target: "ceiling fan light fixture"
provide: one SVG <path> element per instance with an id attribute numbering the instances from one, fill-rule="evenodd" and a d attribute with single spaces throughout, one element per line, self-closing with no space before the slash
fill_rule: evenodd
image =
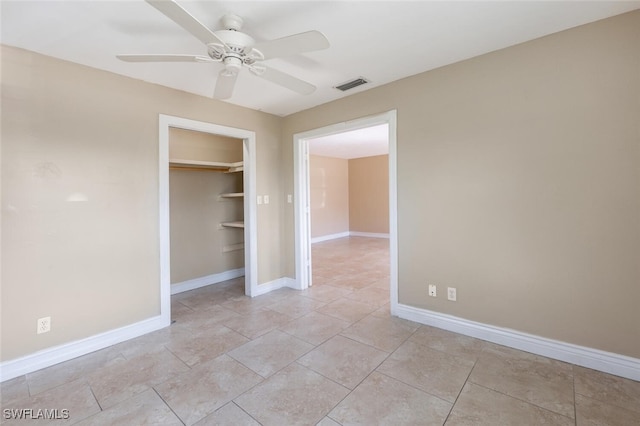
<path id="1" fill-rule="evenodd" d="M 225 75 L 229 76 L 238 74 L 243 65 L 243 61 L 239 58 L 234 56 L 228 56 L 224 58 L 223 62 L 225 66 Z"/>

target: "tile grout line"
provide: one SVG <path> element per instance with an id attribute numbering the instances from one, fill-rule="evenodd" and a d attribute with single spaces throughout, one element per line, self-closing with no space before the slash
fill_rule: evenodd
<path id="1" fill-rule="evenodd" d="M 475 382 L 469 380 L 469 383 L 499 394 L 516 400 L 537 408 L 548 412 L 553 414 L 559 416 L 569 419 L 572 418 L 568 416 L 549 409 L 538 405 L 515 396 L 507 394 L 503 392 Z"/>
<path id="2" fill-rule="evenodd" d="M 447 404 L 451 404 L 453 403 L 441 397 L 426 391 L 404 381 L 400 379 L 393 377 L 386 373 L 378 370 L 375 370 L 371 373 L 376 372 L 379 374 L 383 375 L 388 378 L 401 383 L 423 393 L 447 403 Z"/>
<path id="3" fill-rule="evenodd" d="M 479 358 L 479 356 L 478 356 L 469 372 L 454 401 L 449 412 L 446 417 L 444 422 L 443 425 L 447 422 L 457 403 L 463 390 L 469 381 L 469 379 L 478 362 Z"/>
<path id="4" fill-rule="evenodd" d="M 588 395 L 585 393 L 578 392 L 574 386 L 574 391 L 576 395 L 580 395 L 581 397 L 596 401 L 619 409 L 630 411 L 635 414 L 640 414 L 640 410 L 635 410 L 623 405 L 618 405 L 617 399 L 615 402 L 609 401 L 603 401 L 595 395 Z M 624 380 L 631 380 L 628 379 L 613 375 L 615 377 Z M 601 373 L 596 370 L 592 370 L 598 373 Z M 580 366 L 573 365 L 574 368 Z M 640 382 L 632 380 L 632 382 L 636 382 L 640 383 Z M 574 385 L 575 383 L 575 374 L 574 376 Z M 607 374 L 606 372 L 601 374 Z"/>
<path id="5" fill-rule="evenodd" d="M 299 365 L 314 372 L 314 373 L 318 374 L 327 379 L 349 390 L 349 393 L 345 397 L 345 398 L 350 394 L 368 378 L 382 363 L 387 360 L 392 353 L 389 353 L 365 344 L 365 345 L 377 350 L 386 354 L 386 357 L 375 367 L 356 385 L 351 389 L 346 386 L 327 376 L 321 372 L 317 371 L 310 367 L 308 367 L 298 362 L 304 355 L 303 355 L 294 361 Z M 355 342 L 361 344 L 363 343 L 355 341 L 351 339 L 349 339 Z M 337 336 L 336 335 L 327 340 L 327 341 Z M 320 345 L 313 349 L 313 350 L 317 349 Z M 346 336 L 340 336 L 346 338 Z M 325 341 L 323 344 L 327 342 Z"/>
<path id="6" fill-rule="evenodd" d="M 577 403 L 576 396 L 575 375 L 575 367 L 572 366 L 572 382 L 573 390 L 574 410 L 574 425 L 577 426 Z"/>
<path id="7" fill-rule="evenodd" d="M 254 417 L 235 402 L 235 398 L 228 402 L 228 404 L 232 404 L 242 411 L 246 414 L 257 423 L 262 426 L 263 424 Z M 242 394 L 237 396 L 236 398 L 240 397 L 244 392 Z M 216 410 L 213 412 L 217 412 L 220 409 Z M 227 405 L 226 403 L 225 406 Z M 222 407 L 219 408 L 221 409 Z"/>
<path id="8" fill-rule="evenodd" d="M 104 411 L 104 409 L 100 403 L 93 390 L 88 380 L 87 379 L 87 384 L 91 393 L 94 398 L 96 402 L 96 403 L 100 409 L 100 413 Z"/>
<path id="9" fill-rule="evenodd" d="M 155 388 L 155 386 L 151 387 L 151 388 L 154 392 L 169 409 L 183 425 L 186 425 L 185 421 L 182 420 L 182 419 L 174 410 L 169 404 L 159 393 Z M 200 421 L 201 419 L 197 420 Z"/>

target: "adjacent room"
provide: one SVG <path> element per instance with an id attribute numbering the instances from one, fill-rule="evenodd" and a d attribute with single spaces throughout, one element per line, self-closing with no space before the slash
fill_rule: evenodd
<path id="1" fill-rule="evenodd" d="M 387 291 L 375 298 L 380 302 L 388 302 L 389 288 L 389 226 L 388 125 L 378 125 L 308 140 L 309 156 L 309 192 L 312 280 L 313 285 L 326 284 L 357 291 L 374 285 Z M 359 297 L 369 296 L 374 298 L 374 290 L 359 292 Z"/>
<path id="2" fill-rule="evenodd" d="M 640 26 L 639 1 L 475 2 L 422 1 L 256 2 L 131 0 L 121 2 L 11 1 L 0 2 L 1 164 L 0 400 L 6 425 L 42 418 L 73 424 L 432 425 L 481 424 L 634 425 L 640 420 Z M 360 153 L 337 135 L 378 128 L 384 137 L 364 136 Z"/>

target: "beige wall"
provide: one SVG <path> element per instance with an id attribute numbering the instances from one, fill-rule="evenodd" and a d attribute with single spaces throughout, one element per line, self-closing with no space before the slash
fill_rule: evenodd
<path id="1" fill-rule="evenodd" d="M 553 339 L 640 358 L 640 261 L 640 25 L 640 10 L 461 62 L 322 105 L 284 118 L 283 161 L 288 168 L 284 190 L 293 190 L 292 134 L 397 108 L 399 302 Z M 294 276 L 293 237 L 293 208 L 289 204 L 285 212 L 286 274 Z M 427 297 L 427 283 L 457 287 L 457 303 Z"/>
<path id="2" fill-rule="evenodd" d="M 169 158 L 174 159 L 193 160 L 230 163 L 243 161 L 243 151 L 242 140 L 224 136 L 189 130 L 176 128 L 169 128 Z"/>
<path id="3" fill-rule="evenodd" d="M 389 234 L 389 182 L 388 155 L 377 156 L 349 159 L 349 230 L 356 232 Z"/>
<path id="4" fill-rule="evenodd" d="M 258 282 L 263 283 L 282 276 L 281 235 L 281 118 L 13 48 L 2 46 L 1 127 L 2 155 L 2 243 L 1 360 L 8 360 L 137 322 L 159 314 L 158 133 L 158 113 L 172 115 L 255 131 L 257 136 L 257 192 L 271 195 L 272 203 L 258 208 Z M 35 334 L 36 319 L 51 315 L 53 331 L 40 335 Z"/>
<path id="5" fill-rule="evenodd" d="M 393 109 L 398 111 L 399 302 L 490 324 L 640 358 L 640 285 L 640 48 L 640 10 L 550 36 L 395 82 L 290 116 L 284 119 L 13 48 L 2 47 L 1 128 L 2 156 L 2 349 L 1 360 L 7 360 L 143 320 L 159 314 L 158 239 L 158 113 L 163 113 L 256 131 L 257 137 L 257 194 L 269 194 L 272 203 L 258 207 L 258 281 L 262 283 L 284 276 L 294 276 L 293 208 L 284 195 L 293 193 L 292 134 Z M 458 287 L 458 303 L 427 297 L 427 282 Z M 52 332 L 36 336 L 35 319 L 51 315 Z"/>
<path id="6" fill-rule="evenodd" d="M 244 250 L 224 251 L 224 247 L 244 242 L 242 229 L 232 228 L 218 228 L 219 223 L 243 219 L 243 198 L 221 198 L 219 194 L 243 192 L 242 173 L 225 173 L 205 169 L 195 170 L 170 170 L 170 267 L 172 284 L 244 267 Z M 169 157 L 178 159 L 225 162 L 237 162 L 243 159 L 243 140 L 187 130 L 171 128 L 169 138 Z"/>
<path id="7" fill-rule="evenodd" d="M 311 238 L 341 233 L 349 231 L 349 177 L 348 160 L 344 159 L 313 155 L 309 156 L 309 181 L 311 216 Z"/>
<path id="8" fill-rule="evenodd" d="M 224 252 L 223 247 L 243 242 L 243 229 L 231 228 L 218 228 L 219 223 L 243 219 L 242 198 L 220 198 L 219 194 L 227 192 L 243 192 L 239 174 L 226 174 L 220 172 L 171 170 L 170 175 L 170 220 L 171 280 L 172 284 L 244 267 L 244 250 Z"/>
<path id="9" fill-rule="evenodd" d="M 352 231 L 385 234 L 389 232 L 388 155 L 368 157 L 347 160 L 338 158 L 310 155 L 309 165 L 311 215 L 311 234 L 312 238 Z"/>

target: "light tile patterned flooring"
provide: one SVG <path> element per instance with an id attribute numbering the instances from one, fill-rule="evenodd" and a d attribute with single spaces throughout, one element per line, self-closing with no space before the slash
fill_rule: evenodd
<path id="1" fill-rule="evenodd" d="M 388 310 L 388 240 L 351 237 L 317 244 L 313 246 L 314 287 L 302 292 L 284 289 L 252 299 L 243 296 L 243 280 L 235 280 L 173 296 L 172 306 L 175 323 L 169 328 L 2 383 L 2 408 L 54 408 L 71 410 L 69 423 L 93 425 L 357 425 L 640 425 L 640 383 L 391 317 Z M 3 417 L 2 424 L 14 424 Z"/>

